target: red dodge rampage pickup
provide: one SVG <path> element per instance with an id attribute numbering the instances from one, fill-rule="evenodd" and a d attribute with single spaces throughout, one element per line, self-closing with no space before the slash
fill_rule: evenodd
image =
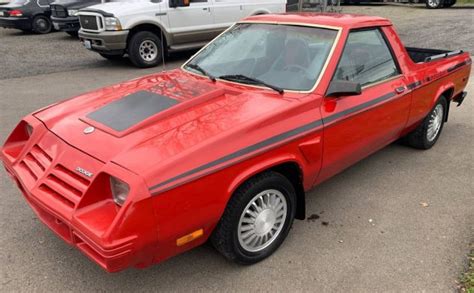
<path id="1" fill-rule="evenodd" d="M 106 270 L 112 272 L 131 267 L 146 267 L 209 241 L 227 258 L 241 264 L 252 264 L 269 256 L 282 244 L 295 218 L 305 219 L 305 192 L 363 158 L 401 138 L 409 145 L 421 149 L 429 149 L 435 144 L 448 117 L 451 102 L 462 103 L 471 67 L 469 53 L 404 47 L 389 20 L 370 16 L 317 14 L 286 14 L 249 17 L 233 26 L 201 50 L 179 69 L 151 75 L 98 90 L 49 106 L 23 118 L 7 139 L 1 151 L 1 158 L 8 172 L 40 219 L 67 243 L 75 246 Z"/>

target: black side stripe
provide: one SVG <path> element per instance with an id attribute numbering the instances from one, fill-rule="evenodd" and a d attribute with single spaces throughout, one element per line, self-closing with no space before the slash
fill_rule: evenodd
<path id="1" fill-rule="evenodd" d="M 393 91 L 389 93 L 384 95 L 380 97 L 375 99 L 356 106 L 327 117 L 323 120 L 324 124 L 331 122 L 340 118 L 369 107 L 379 103 L 387 100 L 395 96 L 396 95 Z"/>
<path id="2" fill-rule="evenodd" d="M 255 144 L 247 147 L 235 152 L 203 165 L 162 182 L 153 186 L 149 188 L 150 190 L 155 189 L 162 186 L 196 173 L 234 159 L 271 145 L 284 140 L 295 136 L 308 131 L 316 129 L 322 125 L 322 120 L 317 120 L 310 123 L 300 127 L 280 134 Z"/>
<path id="3" fill-rule="evenodd" d="M 421 85 L 421 81 L 417 81 L 408 85 L 407 86 L 408 89 L 411 90 L 415 89 L 416 88 Z"/>
<path id="4" fill-rule="evenodd" d="M 323 120 L 317 120 L 297 128 L 277 135 L 250 146 L 244 148 L 228 155 L 190 170 L 150 187 L 149 190 L 154 190 L 169 184 L 173 182 L 221 164 L 248 154 L 266 147 L 270 146 L 287 139 L 295 137 L 306 132 L 320 128 L 322 125 L 359 111 L 397 96 L 393 91 L 382 96 L 370 101 L 346 110 L 327 117 Z M 175 187 L 182 184 L 179 183 L 173 186 Z M 162 192 L 161 191 L 152 194 L 155 195 Z M 417 84 L 422 84 L 418 80 Z M 168 191 L 170 188 L 166 188 Z M 189 180 L 185 182 L 192 181 Z"/>
<path id="5" fill-rule="evenodd" d="M 468 62 L 467 61 L 463 61 L 463 62 L 457 64 L 447 69 L 447 71 L 448 73 L 453 71 L 463 66 L 468 64 Z"/>

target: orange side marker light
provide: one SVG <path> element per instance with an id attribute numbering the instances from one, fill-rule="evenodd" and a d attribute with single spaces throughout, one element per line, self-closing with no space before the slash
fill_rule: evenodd
<path id="1" fill-rule="evenodd" d="M 195 231 L 180 238 L 176 241 L 177 246 L 181 246 L 203 236 L 203 229 L 198 229 L 200 230 Z"/>

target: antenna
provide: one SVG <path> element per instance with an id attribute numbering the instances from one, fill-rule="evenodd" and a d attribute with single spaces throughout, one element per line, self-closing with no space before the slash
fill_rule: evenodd
<path id="1" fill-rule="evenodd" d="M 161 49 L 162 59 L 162 63 L 163 71 L 166 71 L 165 57 L 164 46 L 164 37 L 163 32 L 164 31 L 160 30 L 161 34 Z"/>

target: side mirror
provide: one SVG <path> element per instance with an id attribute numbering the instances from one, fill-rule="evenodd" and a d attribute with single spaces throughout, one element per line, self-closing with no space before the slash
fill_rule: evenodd
<path id="1" fill-rule="evenodd" d="M 169 6 L 172 8 L 182 7 L 186 7 L 190 5 L 190 0 L 170 0 L 169 2 Z"/>
<path id="2" fill-rule="evenodd" d="M 360 83 L 355 82 L 351 81 L 339 80 L 333 80 L 330 84 L 326 93 L 326 96 L 343 96 L 360 95 L 362 91 Z"/>

